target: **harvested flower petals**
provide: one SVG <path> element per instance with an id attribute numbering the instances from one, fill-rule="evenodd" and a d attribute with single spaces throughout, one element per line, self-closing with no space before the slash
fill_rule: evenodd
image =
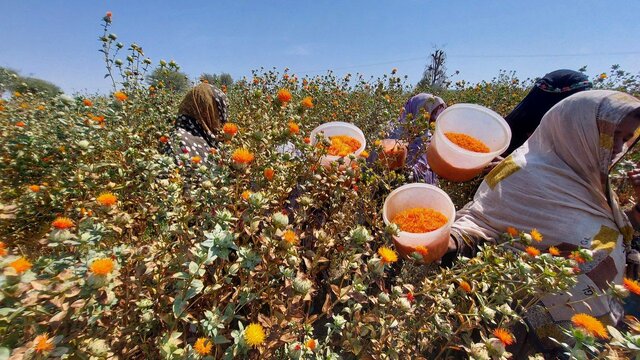
<path id="1" fill-rule="evenodd" d="M 443 226 L 448 222 L 448 218 L 438 211 L 428 208 L 413 208 L 404 210 L 395 215 L 392 222 L 399 226 L 402 231 L 413 233 L 424 233 L 433 231 Z"/>
<path id="2" fill-rule="evenodd" d="M 481 141 L 469 135 L 461 133 L 450 132 L 446 132 L 445 135 L 449 140 L 458 146 L 462 148 L 473 152 L 484 153 L 489 153 L 491 149 Z"/>
<path id="3" fill-rule="evenodd" d="M 360 148 L 361 142 L 354 138 L 349 136 L 343 135 L 337 136 L 330 136 L 331 144 L 328 150 L 328 155 L 339 156 L 344 157 L 354 152 Z"/>

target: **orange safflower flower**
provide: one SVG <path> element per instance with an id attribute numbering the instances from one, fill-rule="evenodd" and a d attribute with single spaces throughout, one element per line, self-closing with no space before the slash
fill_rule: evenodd
<path id="1" fill-rule="evenodd" d="M 15 125 L 15 126 L 20 127 L 24 127 L 26 124 L 22 121 L 18 121 Z"/>
<path id="2" fill-rule="evenodd" d="M 310 137 L 306 137 L 305 136 L 304 141 L 306 144 L 310 144 L 311 142 Z"/>
<path id="3" fill-rule="evenodd" d="M 115 205 L 117 202 L 117 198 L 114 194 L 110 193 L 103 193 L 97 197 L 96 200 L 99 204 L 105 206 L 109 207 Z"/>
<path id="4" fill-rule="evenodd" d="M 31 185 L 27 188 L 29 188 L 29 190 L 36 193 L 40 191 L 40 186 L 38 185 Z"/>
<path id="5" fill-rule="evenodd" d="M 35 352 L 40 353 L 49 352 L 54 350 L 55 349 L 55 345 L 49 337 L 47 333 L 39 335 L 34 339 L 34 348 Z"/>
<path id="6" fill-rule="evenodd" d="M 316 346 L 316 341 L 313 339 L 309 339 L 305 344 L 306 347 L 311 350 L 315 350 Z"/>
<path id="7" fill-rule="evenodd" d="M 52 226 L 60 230 L 67 229 L 73 227 L 74 225 L 73 221 L 71 219 L 64 217 L 58 217 L 52 222 Z"/>
<path id="8" fill-rule="evenodd" d="M 459 283 L 459 287 L 464 291 L 467 293 L 470 293 L 472 290 L 472 288 L 470 284 L 464 280 L 460 280 Z"/>
<path id="9" fill-rule="evenodd" d="M 106 17 L 110 18 L 112 17 L 112 13 L 111 11 L 107 11 L 106 13 Z"/>
<path id="10" fill-rule="evenodd" d="M 226 94 L 227 92 L 227 87 L 226 85 L 222 85 L 221 88 L 222 92 Z"/>
<path id="11" fill-rule="evenodd" d="M 640 283 L 637 281 L 625 277 L 623 280 L 624 287 L 628 289 L 631 292 L 635 294 L 640 296 Z"/>
<path id="12" fill-rule="evenodd" d="M 15 270 L 18 274 L 21 274 L 28 270 L 32 267 L 32 265 L 28 260 L 23 257 L 21 257 L 16 260 L 10 263 L 9 266 Z"/>
<path id="13" fill-rule="evenodd" d="M 123 92 L 117 91 L 119 92 L 115 92 L 113 95 L 118 101 L 123 102 L 127 100 L 128 98 L 128 96 Z"/>
<path id="14" fill-rule="evenodd" d="M 6 248 L 6 246 L 4 242 L 0 242 L 0 257 L 2 257 L 6 256 L 8 252 Z"/>
<path id="15" fill-rule="evenodd" d="M 194 164 L 200 164 L 202 159 L 201 157 L 196 155 L 191 158 L 191 162 Z"/>
<path id="16" fill-rule="evenodd" d="M 366 159 L 367 158 L 368 158 L 370 154 L 369 153 L 368 151 L 364 150 L 360 153 L 360 155 L 359 156 Z"/>
<path id="17" fill-rule="evenodd" d="M 543 240 L 543 236 L 542 235 L 538 230 L 534 228 L 534 229 L 531 230 L 530 234 L 533 240 L 537 241 L 535 242 L 540 242 Z"/>
<path id="18" fill-rule="evenodd" d="M 37 108 L 37 110 L 43 111 L 44 109 L 45 111 L 45 106 L 43 105 L 39 105 Z"/>
<path id="19" fill-rule="evenodd" d="M 286 230 L 283 234 L 282 236 L 285 241 L 289 244 L 292 245 L 297 244 L 299 239 L 297 235 L 291 230 Z"/>
<path id="20" fill-rule="evenodd" d="M 228 135 L 232 136 L 236 135 L 238 131 L 238 127 L 236 124 L 232 123 L 225 123 L 223 127 L 223 132 Z"/>
<path id="21" fill-rule="evenodd" d="M 93 106 L 93 102 L 89 99 L 83 99 L 83 104 L 88 107 L 92 107 Z"/>
<path id="22" fill-rule="evenodd" d="M 93 274 L 101 276 L 105 276 L 112 272 L 114 268 L 114 261 L 109 258 L 100 258 L 92 262 L 90 266 L 90 270 Z"/>
<path id="23" fill-rule="evenodd" d="M 512 345 L 512 344 L 516 342 L 512 334 L 507 330 L 503 328 L 497 328 L 493 331 L 493 335 L 498 339 L 506 346 Z"/>
<path id="24" fill-rule="evenodd" d="M 275 171 L 271 168 L 266 168 L 263 173 L 265 178 L 269 181 L 272 181 L 274 177 L 275 173 Z"/>
<path id="25" fill-rule="evenodd" d="M 252 192 L 248 190 L 245 190 L 241 195 L 241 196 L 245 201 L 249 199 L 249 198 L 252 194 Z"/>
<path id="26" fill-rule="evenodd" d="M 554 256 L 560 256 L 560 251 L 557 247 L 553 246 L 551 246 L 548 250 L 549 254 L 550 254 Z"/>
<path id="27" fill-rule="evenodd" d="M 532 246 L 529 246 L 525 248 L 525 250 L 530 256 L 535 257 L 539 255 L 540 255 L 540 250 Z"/>
<path id="28" fill-rule="evenodd" d="M 164 144 L 168 143 L 169 139 L 167 136 L 162 135 L 161 137 L 160 135 L 159 141 Z"/>
<path id="29" fill-rule="evenodd" d="M 513 227 L 508 227 L 506 231 L 510 236 L 514 237 L 518 236 L 518 230 Z"/>
<path id="30" fill-rule="evenodd" d="M 429 253 L 429 249 L 421 245 L 415 247 L 415 252 L 419 253 L 423 258 L 428 256 Z"/>
<path id="31" fill-rule="evenodd" d="M 424 233 L 433 231 L 443 226 L 448 222 L 448 218 L 441 213 L 433 209 L 427 208 L 410 208 L 402 211 L 395 215 L 392 221 L 395 224 L 403 231 L 414 233 Z"/>
<path id="32" fill-rule="evenodd" d="M 458 146 L 462 148 L 473 152 L 486 153 L 490 153 L 490 148 L 481 141 L 467 134 L 450 132 L 446 132 L 445 135 L 449 140 Z"/>
<path id="33" fill-rule="evenodd" d="M 294 122 L 290 122 L 289 121 L 288 126 L 290 133 L 295 134 L 299 134 L 300 130 L 299 125 Z"/>
<path id="34" fill-rule="evenodd" d="M 383 264 L 390 264 L 396 262 L 398 259 L 397 253 L 393 250 L 385 246 L 379 248 L 377 252 L 380 257 Z"/>
<path id="35" fill-rule="evenodd" d="M 579 251 L 573 251 L 569 256 L 569 258 L 574 260 L 575 261 L 579 264 L 581 264 L 586 263 L 586 259 L 582 257 Z"/>
<path id="36" fill-rule="evenodd" d="M 196 343 L 194 345 L 194 349 L 197 353 L 199 355 L 207 355 L 211 354 L 212 348 L 212 343 L 209 339 L 202 337 L 197 339 Z"/>
<path id="37" fill-rule="evenodd" d="M 291 93 L 286 89 L 280 89 L 277 93 L 277 97 L 280 102 L 284 104 L 289 103 L 287 102 L 291 101 L 292 97 Z"/>
<path id="38" fill-rule="evenodd" d="M 240 164 L 246 164 L 251 163 L 254 159 L 255 158 L 253 154 L 247 150 L 243 148 L 242 148 L 235 150 L 232 155 L 232 159 L 235 163 Z"/>
<path id="39" fill-rule="evenodd" d="M 602 339 L 608 339 L 609 337 L 608 332 L 604 326 L 599 320 L 592 316 L 584 313 L 580 313 L 572 316 L 571 320 L 574 326 L 578 327 L 584 330 L 592 336 L 601 338 Z"/>
<path id="40" fill-rule="evenodd" d="M 308 96 L 304 98 L 303 99 L 301 102 L 302 106 L 309 109 L 313 108 L 314 106 L 312 99 L 312 97 Z"/>

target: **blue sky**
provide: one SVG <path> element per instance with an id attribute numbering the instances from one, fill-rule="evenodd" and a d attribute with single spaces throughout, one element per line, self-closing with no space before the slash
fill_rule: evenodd
<path id="1" fill-rule="evenodd" d="M 454 80 L 478 81 L 496 76 L 500 69 L 516 71 L 521 78 L 540 76 L 557 68 L 578 68 L 587 64 L 589 74 L 601 73 L 615 63 L 636 74 L 640 69 L 640 41 L 636 38 L 640 31 L 640 1 L 556 0 L 516 1 L 512 0 L 474 1 L 453 0 L 441 1 L 302 1 L 233 0 L 229 1 L 32 1 L 0 0 L 0 32 L 3 36 L 0 48 L 0 65 L 17 69 L 24 75 L 36 76 L 56 83 L 68 92 L 109 91 L 109 82 L 103 78 L 104 71 L 97 38 L 101 34 L 100 20 L 106 11 L 113 11 L 113 31 L 123 43 L 137 42 L 153 61 L 174 59 L 193 79 L 203 72 L 215 73 L 225 71 L 238 78 L 261 66 L 282 68 L 288 67 L 297 74 L 318 74 L 332 68 L 339 74 L 360 72 L 369 75 L 381 75 L 395 67 L 413 83 L 419 80 L 428 55 L 435 46 L 443 46 L 447 53 L 449 72 L 460 71 Z"/>

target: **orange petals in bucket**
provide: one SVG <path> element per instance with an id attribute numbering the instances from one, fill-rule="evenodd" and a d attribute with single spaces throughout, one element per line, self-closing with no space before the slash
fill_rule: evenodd
<path id="1" fill-rule="evenodd" d="M 448 218 L 440 212 L 429 208 L 411 208 L 402 211 L 395 215 L 391 222 L 395 223 L 403 231 L 413 233 L 425 233 L 433 231 L 443 226 L 448 222 Z"/>
<path id="2" fill-rule="evenodd" d="M 490 148 L 481 141 L 469 135 L 461 133 L 450 132 L 446 132 L 444 135 L 452 142 L 458 146 L 466 150 L 481 153 L 490 153 Z"/>

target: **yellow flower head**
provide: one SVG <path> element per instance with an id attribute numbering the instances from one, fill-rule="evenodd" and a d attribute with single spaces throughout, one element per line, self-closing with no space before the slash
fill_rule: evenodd
<path id="1" fill-rule="evenodd" d="M 28 187 L 30 191 L 35 192 L 36 192 L 36 193 L 40 191 L 40 186 L 38 185 L 31 185 Z"/>
<path id="2" fill-rule="evenodd" d="M 573 316 L 571 320 L 574 326 L 578 327 L 584 330 L 592 336 L 601 338 L 602 339 L 608 339 L 609 335 L 606 329 L 602 323 L 598 320 L 592 316 L 584 313 L 580 313 Z"/>
<path id="3" fill-rule="evenodd" d="M 68 218 L 64 217 L 58 217 L 52 222 L 52 226 L 57 229 L 61 230 L 70 228 L 74 226 L 74 224 L 72 220 Z"/>
<path id="4" fill-rule="evenodd" d="M 249 199 L 249 198 L 252 194 L 253 193 L 249 190 L 245 190 L 241 195 L 241 196 L 245 201 Z"/>
<path id="5" fill-rule="evenodd" d="M 254 159 L 255 158 L 253 154 L 247 150 L 243 148 L 240 148 L 235 150 L 232 155 L 232 159 L 235 163 L 240 164 L 247 164 L 251 163 Z"/>
<path id="6" fill-rule="evenodd" d="M 16 260 L 10 263 L 9 266 L 14 269 L 16 273 L 21 274 L 25 272 L 30 269 L 32 265 L 28 260 L 23 257 L 21 257 Z"/>
<path id="7" fill-rule="evenodd" d="M 96 200 L 99 204 L 105 206 L 109 207 L 115 205 L 117 202 L 117 198 L 114 194 L 110 193 L 103 193 L 97 197 Z"/>
<path id="8" fill-rule="evenodd" d="M 291 230 L 286 230 L 283 234 L 282 236 L 285 241 L 289 244 L 292 245 L 297 244 L 298 240 L 299 240 L 297 235 Z"/>
<path id="9" fill-rule="evenodd" d="M 114 261 L 109 258 L 100 258 L 92 262 L 90 266 L 90 270 L 93 274 L 101 276 L 105 276 L 112 272 L 114 268 Z"/>
<path id="10" fill-rule="evenodd" d="M 512 344 L 516 342 L 512 334 L 507 330 L 503 328 L 497 328 L 493 331 L 493 335 L 498 339 L 506 346 L 512 345 Z"/>
<path id="11" fill-rule="evenodd" d="M 191 162 L 196 165 L 201 163 L 202 159 L 201 157 L 196 155 L 191 158 Z"/>
<path id="12" fill-rule="evenodd" d="M 203 338 L 198 338 L 194 345 L 194 349 L 198 355 L 207 355 L 211 354 L 212 348 L 212 343 L 209 339 L 202 337 Z"/>
<path id="13" fill-rule="evenodd" d="M 36 353 L 41 353 L 53 351 L 55 348 L 55 344 L 51 341 L 53 340 L 49 338 L 47 333 L 39 335 L 34 339 L 34 349 Z"/>
<path id="14" fill-rule="evenodd" d="M 259 324 L 255 323 L 251 323 L 245 330 L 244 337 L 245 340 L 248 345 L 253 347 L 257 347 L 262 344 L 265 340 L 265 333 L 263 327 Z"/>
<path id="15" fill-rule="evenodd" d="M 550 254 L 554 256 L 560 256 L 560 251 L 557 247 L 553 246 L 551 246 L 548 250 L 549 254 Z"/>
<path id="16" fill-rule="evenodd" d="M 532 229 L 530 233 L 531 236 L 533 240 L 534 240 L 537 242 L 541 242 L 543 239 L 543 237 L 541 233 L 536 229 Z"/>
<path id="17" fill-rule="evenodd" d="M 369 153 L 368 151 L 364 150 L 360 153 L 360 155 L 359 156 L 366 159 L 367 158 L 368 158 L 370 154 Z"/>
<path id="18" fill-rule="evenodd" d="M 397 253 L 393 250 L 385 246 L 379 248 L 377 252 L 380 257 L 381 257 L 381 260 L 384 264 L 388 264 L 396 262 L 398 260 Z"/>
<path id="19" fill-rule="evenodd" d="M 5 243 L 0 241 L 0 257 L 6 256 L 8 252 L 6 248 L 6 247 Z"/>

